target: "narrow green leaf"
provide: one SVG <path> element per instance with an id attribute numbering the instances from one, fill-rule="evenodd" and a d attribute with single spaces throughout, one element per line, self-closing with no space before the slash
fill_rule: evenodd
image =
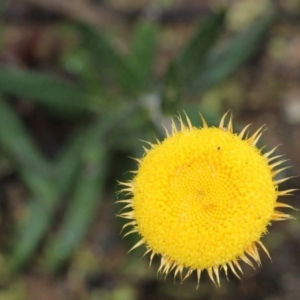
<path id="1" fill-rule="evenodd" d="M 58 268 L 72 253 L 80 243 L 85 236 L 91 225 L 100 202 L 100 198 L 104 184 L 106 172 L 107 160 L 107 155 L 102 138 L 99 138 L 99 129 L 93 127 L 91 134 L 87 136 L 82 155 L 82 170 L 77 182 L 71 202 L 63 223 L 58 235 L 49 245 L 45 262 L 47 268 L 52 271 Z"/>
<path id="2" fill-rule="evenodd" d="M 156 52 L 157 28 L 156 24 L 149 22 L 139 22 L 137 26 L 133 39 L 128 57 L 126 59 L 127 64 L 131 67 L 137 76 L 141 89 L 149 88 L 151 81 L 153 73 L 154 64 L 154 60 Z"/>
<path id="3" fill-rule="evenodd" d="M 44 160 L 35 143 L 14 111 L 2 98 L 0 101 L 0 147 L 5 151 L 17 168 L 21 177 L 31 192 L 33 198 L 29 203 L 28 214 L 29 216 L 26 221 L 26 225 L 19 228 L 19 233 L 16 245 L 12 251 L 11 270 L 23 263 L 31 254 L 40 240 L 41 234 L 48 228 L 50 217 L 49 209 L 56 198 L 56 193 L 52 183 L 54 170 L 50 164 Z"/>
<path id="4" fill-rule="evenodd" d="M 225 14 L 223 10 L 221 12 L 211 17 L 202 24 L 201 24 L 196 33 L 174 61 L 178 74 L 180 82 L 179 84 L 182 85 L 186 84 L 194 75 L 194 74 L 198 72 L 204 61 L 205 56 L 209 51 L 212 47 L 215 42 L 224 23 Z"/>
<path id="5" fill-rule="evenodd" d="M 125 60 L 116 50 L 109 42 L 105 36 L 100 32 L 89 26 L 81 23 L 77 23 L 78 30 L 81 35 L 82 42 L 82 46 L 86 48 L 93 57 L 98 71 L 102 76 L 103 80 L 109 82 L 109 80 L 113 80 L 115 84 L 119 85 L 125 92 L 131 95 L 135 95 L 138 91 L 138 79 L 132 69 L 126 64 Z"/>
<path id="6" fill-rule="evenodd" d="M 29 189 L 34 193 L 36 189 L 41 181 L 40 178 L 43 177 L 48 180 L 53 174 L 53 168 L 43 157 L 36 144 L 22 123 L 13 109 L 7 104 L 3 98 L 0 98 L 0 146 L 7 154 L 10 158 L 12 162 L 16 165 Z M 43 187 L 47 190 L 47 184 Z"/>
<path id="7" fill-rule="evenodd" d="M 194 78 L 190 82 L 186 84 L 185 91 L 189 93 L 201 92 L 205 89 L 219 82 L 240 66 L 242 63 L 252 55 L 261 43 L 266 32 L 269 29 L 270 25 L 274 19 L 274 11 L 270 10 L 265 16 L 250 26 L 245 30 L 233 38 L 226 42 L 226 44 L 211 52 L 207 57 L 205 63 Z"/>
<path id="8" fill-rule="evenodd" d="M 43 74 L 31 71 L 17 70 L 1 67 L 0 70 L 0 92 L 21 97 L 26 97 L 33 101 L 46 105 L 54 110 L 70 114 L 73 113 L 81 113 L 81 112 L 89 109 L 89 104 L 87 100 L 87 96 L 83 89 L 78 85 Z"/>
<path id="9" fill-rule="evenodd" d="M 2 148 L 8 153 L 9 153 L 13 161 L 17 162 L 17 164 L 22 166 L 22 167 L 35 169 L 37 172 L 41 164 L 44 168 L 44 160 L 41 154 L 32 138 L 27 131 L 14 110 L 3 98 L 0 98 L 0 143 Z"/>
<path id="10" fill-rule="evenodd" d="M 70 254 L 83 237 L 90 223 L 88 219 L 92 220 L 93 214 L 96 210 L 99 195 L 103 186 L 104 174 L 103 168 L 105 168 L 106 160 L 106 153 L 103 148 L 104 144 L 99 140 L 107 142 L 107 136 L 116 125 L 125 121 L 136 112 L 136 105 L 131 106 L 125 105 L 122 110 L 116 109 L 113 114 L 102 118 L 96 121 L 97 126 L 92 125 L 82 129 L 71 138 L 67 145 L 63 148 L 60 154 L 53 163 L 54 175 L 49 179 L 42 175 L 40 176 L 40 180 L 48 183 L 49 189 L 35 195 L 30 201 L 27 218 L 19 225 L 8 262 L 9 269 L 14 272 L 21 268 L 32 256 L 37 246 L 49 228 L 53 219 L 56 207 L 60 200 L 75 187 L 75 191 L 73 191 L 73 204 L 66 218 L 64 229 L 74 226 L 75 234 L 78 230 L 78 236 L 75 236 L 74 243 L 69 244 L 60 256 L 49 259 L 58 265 L 62 261 Z M 77 215 L 80 211 L 81 204 L 83 206 L 88 205 L 83 210 L 83 220 L 79 219 L 79 224 L 76 223 Z M 52 248 L 60 249 L 60 240 L 58 236 L 57 241 L 57 246 L 53 241 Z M 62 229 L 61 237 L 63 240 L 66 232 Z M 43 197 L 44 203 L 39 200 Z"/>
<path id="11" fill-rule="evenodd" d="M 15 272 L 20 268 L 30 259 L 39 243 L 49 228 L 53 218 L 57 204 L 70 189 L 74 182 L 77 173 L 79 169 L 79 158 L 83 142 L 82 136 L 85 136 L 85 131 L 75 135 L 75 137 L 64 148 L 54 164 L 54 178 L 48 181 L 46 177 L 40 176 L 41 186 L 48 184 L 48 190 L 38 187 L 33 193 L 33 198 L 29 199 L 28 213 L 27 218 L 18 226 L 15 239 L 12 245 L 12 252 L 9 258 L 8 264 L 10 271 Z"/>
<path id="12" fill-rule="evenodd" d="M 199 71 L 204 63 L 206 55 L 210 50 L 219 34 L 220 30 L 224 23 L 225 12 L 221 10 L 221 12 L 209 18 L 203 23 L 201 23 L 196 33 L 187 44 L 179 53 L 177 57 L 171 62 L 166 73 L 164 98 L 165 104 L 164 102 L 165 110 L 169 106 L 175 106 L 180 97 L 181 90 Z"/>
<path id="13" fill-rule="evenodd" d="M 85 141 L 87 132 L 86 128 L 82 128 L 73 135 L 63 148 L 58 156 L 53 163 L 55 171 L 55 184 L 61 196 L 69 192 L 71 185 L 75 182 L 77 175 L 80 171 L 80 158 L 83 145 Z"/>
<path id="14" fill-rule="evenodd" d="M 53 209 L 51 207 L 47 207 L 41 202 L 39 198 L 31 198 L 28 205 L 27 218 L 18 226 L 16 236 L 14 241 L 12 247 L 11 253 L 8 259 L 8 270 L 13 273 L 20 269 L 32 256 L 38 244 L 41 240 L 51 223 L 53 213 Z"/>

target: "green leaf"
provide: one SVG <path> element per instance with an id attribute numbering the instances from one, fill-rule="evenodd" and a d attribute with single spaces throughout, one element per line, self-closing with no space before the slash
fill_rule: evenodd
<path id="1" fill-rule="evenodd" d="M 8 270 L 13 273 L 17 271 L 30 259 L 42 237 L 49 227 L 52 219 L 53 211 L 50 207 L 48 208 L 41 202 L 39 198 L 31 198 L 28 205 L 27 218 L 18 226 L 16 235 L 14 241 L 12 245 L 11 253 L 8 259 Z"/>
<path id="2" fill-rule="evenodd" d="M 139 81 L 140 89 L 150 88 L 148 87 L 151 82 L 153 74 L 154 62 L 156 51 L 157 31 L 157 27 L 155 23 L 149 22 L 145 22 L 138 23 L 133 39 L 128 57 L 126 59 L 126 63 L 132 68 L 136 75 Z"/>
<path id="3" fill-rule="evenodd" d="M 219 82 L 235 70 L 247 59 L 252 55 L 261 43 L 274 18 L 274 11 L 270 10 L 265 16 L 250 26 L 245 30 L 225 43 L 224 47 L 219 47 L 210 53 L 205 61 L 205 63 L 194 78 L 186 85 L 185 90 L 186 92 L 191 93 L 201 92 L 205 89 Z"/>
<path id="4" fill-rule="evenodd" d="M 70 189 L 73 183 L 75 182 L 77 175 L 80 171 L 81 166 L 80 165 L 80 159 L 82 148 L 86 139 L 87 129 L 85 128 L 80 128 L 79 131 L 74 134 L 66 144 L 61 151 L 58 156 L 53 163 L 55 171 L 55 185 L 58 190 L 60 195 L 66 194 Z"/>
<path id="5" fill-rule="evenodd" d="M 116 50 L 109 42 L 105 36 L 100 32 L 89 26 L 81 23 L 77 23 L 77 28 L 81 36 L 82 42 L 82 46 L 86 48 L 94 59 L 96 68 L 101 75 L 103 79 L 108 84 L 110 79 L 116 84 L 123 89 L 123 91 L 130 95 L 136 95 L 139 87 L 138 83 L 138 79 L 135 74 L 133 70 L 128 65 L 125 60 Z"/>
<path id="6" fill-rule="evenodd" d="M 19 229 L 18 237 L 15 246 L 12 250 L 11 260 L 9 264 L 12 271 L 29 258 L 39 242 L 42 235 L 50 224 L 51 215 L 50 210 L 57 197 L 55 186 L 53 185 L 54 169 L 49 163 L 45 161 L 33 140 L 12 108 L 2 99 L 0 99 L 0 147 L 7 153 L 11 160 L 17 167 L 17 169 L 23 180 L 28 187 L 32 195 L 32 199 L 30 202 L 28 212 L 29 216 Z"/>
<path id="7" fill-rule="evenodd" d="M 40 195 L 44 193 L 36 192 L 39 190 L 48 191 L 48 184 L 45 182 L 50 179 L 53 174 L 54 169 L 43 157 L 36 144 L 12 108 L 5 102 L 3 98 L 0 98 L 0 147 L 5 151 L 19 171 L 24 181 L 32 192 Z M 44 178 L 44 185 L 41 178 Z M 40 201 L 43 201 L 42 197 Z"/>
<path id="8" fill-rule="evenodd" d="M 46 267 L 52 271 L 58 268 L 72 253 L 78 246 L 88 231 L 96 213 L 100 202 L 100 197 L 104 186 L 107 164 L 107 155 L 105 147 L 103 146 L 104 142 L 99 134 L 103 127 L 96 124 L 92 129 L 89 135 L 87 135 L 82 154 L 82 169 L 75 188 L 73 198 L 70 202 L 70 206 L 66 214 L 64 221 L 56 238 L 52 240 L 47 248 L 48 249 L 45 261 Z"/>
<path id="9" fill-rule="evenodd" d="M 64 148 L 54 164 L 54 173 L 55 177 L 50 180 L 44 176 L 40 176 L 41 186 L 47 184 L 48 190 L 37 188 L 37 190 L 42 192 L 38 194 L 35 189 L 33 192 L 33 197 L 29 200 L 28 213 L 27 218 L 20 223 L 17 229 L 15 240 L 13 241 L 11 254 L 9 258 L 8 265 L 11 272 L 15 272 L 25 264 L 30 259 L 39 243 L 47 231 L 50 227 L 55 211 L 57 205 L 67 191 L 69 191 L 74 182 L 77 173 L 79 168 L 79 157 L 83 142 L 82 137 L 86 135 L 85 131 L 75 135 L 75 136 Z"/>
<path id="10" fill-rule="evenodd" d="M 89 109 L 89 104 L 87 100 L 87 96 L 83 89 L 78 85 L 43 74 L 31 71 L 15 70 L 1 67 L 0 70 L 0 92 L 11 95 L 28 98 L 31 100 L 49 107 L 53 110 L 69 114 L 73 113 L 77 114 Z"/>
<path id="11" fill-rule="evenodd" d="M 174 63 L 178 71 L 178 75 L 182 85 L 186 84 L 194 75 L 199 69 L 203 63 L 205 56 L 211 48 L 216 40 L 223 25 L 224 21 L 225 14 L 223 11 L 213 16 L 200 25 L 195 35 L 189 42 L 187 45 L 175 60 Z"/>
<path id="12" fill-rule="evenodd" d="M 74 249 L 85 235 L 93 218 L 93 214 L 96 210 L 98 203 L 98 198 L 102 189 L 105 176 L 105 170 L 107 162 L 106 147 L 113 142 L 108 140 L 107 137 L 116 126 L 125 122 L 136 112 L 136 105 L 128 106 L 127 104 L 121 109 L 117 109 L 109 115 L 99 118 L 96 123 L 80 129 L 70 140 L 52 164 L 53 166 L 53 175 L 50 179 L 46 175 L 38 174 L 41 181 L 41 186 L 47 184 L 48 190 L 38 187 L 33 191 L 33 195 L 29 202 L 28 213 L 27 218 L 20 223 L 14 240 L 12 246 L 11 254 L 8 261 L 9 269 L 14 272 L 21 268 L 32 256 L 38 245 L 51 225 L 57 206 L 60 200 L 67 195 L 73 195 L 73 200 L 72 205 L 67 213 L 65 222 L 60 232 L 60 236 L 51 244 L 53 249 L 59 249 L 63 248 L 63 251 L 58 250 L 59 255 L 55 255 L 51 258 L 46 258 L 54 270 Z M 72 233 L 75 229 L 75 239 L 64 248 L 64 243 L 67 243 L 68 239 L 64 240 L 65 236 L 68 232 L 68 227 Z M 83 214 L 77 221 L 78 213 L 79 215 L 82 208 Z"/>
<path id="13" fill-rule="evenodd" d="M 198 73 L 205 61 L 206 55 L 210 50 L 219 34 L 220 30 L 224 23 L 225 12 L 221 10 L 221 12 L 211 17 L 203 23 L 201 23 L 196 33 L 187 44 L 180 52 L 179 54 L 170 64 L 166 74 L 165 93 L 164 100 L 171 103 L 172 106 L 177 103 L 180 97 L 181 89 Z"/>

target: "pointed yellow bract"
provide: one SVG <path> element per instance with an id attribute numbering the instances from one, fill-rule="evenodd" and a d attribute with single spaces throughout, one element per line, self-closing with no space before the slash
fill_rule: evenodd
<path id="1" fill-rule="evenodd" d="M 277 184 L 289 178 L 276 181 L 273 176 L 284 169 L 273 170 L 285 161 L 272 162 L 278 157 L 270 157 L 275 149 L 264 154 L 255 146 L 262 133 L 262 129 L 257 130 L 252 136 L 248 137 L 248 125 L 238 134 L 234 134 L 231 116 L 225 128 L 225 114 L 218 128 L 208 127 L 202 116 L 203 128 L 194 128 L 187 116 L 186 124 L 179 116 L 179 130 L 173 120 L 171 133 L 167 133 L 167 137 L 162 143 L 150 144 L 150 149 L 146 149 L 144 158 L 138 160 L 138 169 L 132 181 L 127 183 L 121 183 L 124 187 L 121 191 L 131 194 L 130 199 L 118 201 L 126 204 L 127 212 L 120 213 L 120 217 L 130 220 L 124 227 L 132 228 L 126 235 L 137 232 L 142 238 L 132 249 L 144 245 L 151 254 L 150 261 L 156 253 L 162 257 L 159 271 L 166 275 L 172 271 L 184 279 L 195 270 L 199 281 L 202 270 L 206 270 L 212 281 L 220 285 L 219 270 L 223 269 L 227 275 L 228 267 L 238 278 L 241 271 L 240 260 L 252 266 L 254 261 L 260 265 L 258 246 L 269 255 L 260 238 L 267 233 L 267 226 L 273 221 L 288 219 L 291 216 L 276 209 L 292 207 L 276 201 L 278 197 L 289 194 L 293 190 L 278 191 Z M 182 272 L 187 269 L 185 276 Z"/>

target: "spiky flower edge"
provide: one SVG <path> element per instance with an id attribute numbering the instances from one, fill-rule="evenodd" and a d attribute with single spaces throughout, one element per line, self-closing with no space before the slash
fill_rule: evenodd
<path id="1" fill-rule="evenodd" d="M 209 277 L 215 285 L 220 286 L 220 269 L 223 269 L 228 279 L 228 265 L 232 272 L 237 278 L 242 279 L 238 273 L 237 269 L 242 275 L 243 273 L 239 260 L 244 262 L 253 268 L 255 267 L 249 257 L 253 259 L 260 267 L 261 261 L 258 249 L 258 244 L 270 259 L 269 253 L 263 243 L 259 240 L 254 242 L 245 250 L 243 255 L 221 266 L 216 266 L 205 269 L 193 269 L 187 266 L 177 264 L 175 260 L 167 256 L 156 253 L 148 246 L 146 240 L 142 237 L 140 241 L 135 244 L 129 251 L 130 252 L 144 244 L 147 248 L 144 255 L 150 253 L 150 266 L 155 255 L 161 255 L 161 260 L 158 272 L 166 276 L 174 269 L 174 280 L 178 274 L 183 282 L 195 270 L 197 275 L 197 288 L 198 288 L 202 271 L 206 270 Z M 131 209 L 130 211 L 119 213 L 119 217 L 130 220 L 122 228 L 121 232 L 128 227 L 132 225 L 133 229 L 126 233 L 123 237 L 135 233 L 139 233 L 133 207 L 133 198 L 119 200 L 115 203 L 121 203 L 126 205 L 121 210 Z M 278 180 L 274 180 L 275 176 L 289 167 L 284 167 L 279 169 L 275 169 L 287 160 L 281 160 L 271 163 L 273 161 L 284 156 L 282 155 L 272 156 L 278 146 L 276 147 L 261 155 L 266 158 L 272 174 L 273 178 L 273 182 L 276 187 L 281 183 L 290 179 L 291 177 L 282 178 Z M 249 137 L 247 131 L 251 125 L 249 124 L 242 129 L 238 136 L 241 140 L 244 139 L 250 146 L 255 147 L 263 132 L 264 126 L 260 127 L 254 134 Z M 177 117 L 181 128 L 178 129 L 173 118 L 172 121 L 171 133 L 165 128 L 167 138 L 181 131 L 194 129 L 187 115 L 185 113 L 186 125 L 180 116 Z M 285 208 L 294 209 L 294 207 L 284 203 L 276 201 L 274 208 L 273 214 L 270 221 L 281 221 L 294 218 L 292 216 L 277 210 L 279 208 Z M 133 180 L 128 182 L 118 182 L 123 188 L 117 192 L 132 196 L 134 195 L 134 186 Z M 223 130 L 233 133 L 233 129 L 232 114 L 226 128 L 224 125 L 228 113 L 223 115 L 218 127 Z M 297 189 L 289 189 L 282 191 L 275 190 L 277 197 L 290 195 Z M 157 144 L 146 142 L 151 148 L 143 147 L 146 154 L 152 148 L 162 143 L 156 139 Z M 200 115 L 203 129 L 209 127 L 201 114 Z M 140 166 L 142 159 L 135 159 Z M 137 174 L 137 170 L 130 173 Z M 183 275 L 185 269 L 187 269 L 186 274 Z"/>

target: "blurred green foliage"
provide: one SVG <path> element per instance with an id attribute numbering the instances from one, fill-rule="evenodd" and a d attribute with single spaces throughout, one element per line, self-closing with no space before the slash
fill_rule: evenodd
<path id="1" fill-rule="evenodd" d="M 88 231 L 99 206 L 111 165 L 112 155 L 115 150 L 122 150 L 133 155 L 137 153 L 137 139 L 153 135 L 162 136 L 161 123 L 167 125 L 165 116 L 185 109 L 193 120 L 195 111 L 199 111 L 199 103 L 187 103 L 183 101 L 187 96 L 197 95 L 224 79 L 250 57 L 261 43 L 274 17 L 274 11 L 269 11 L 259 20 L 244 30 L 231 37 L 221 39 L 224 27 L 225 11 L 221 11 L 201 22 L 192 37 L 172 60 L 167 67 L 163 78 L 158 78 L 155 73 L 155 61 L 157 56 L 159 24 L 148 21 L 139 21 L 136 25 L 128 53 L 123 56 L 112 44 L 110 37 L 105 33 L 85 24 L 73 22 L 62 25 L 78 37 L 78 43 L 71 52 L 61 57 L 66 72 L 71 73 L 73 80 L 69 80 L 31 70 L 10 68 L 6 66 L 0 66 L 0 148 L 7 157 L 30 192 L 26 216 L 17 222 L 14 234 L 11 239 L 10 250 L 7 258 L 10 272 L 16 272 L 31 259 L 42 239 L 47 236 L 45 250 L 40 263 L 49 271 L 56 271 L 80 244 Z M 18 114 L 14 104 L 16 99 L 34 102 L 44 108 L 48 113 L 58 115 L 61 119 L 79 122 L 77 128 L 53 160 L 46 158 Z M 56 233 L 46 236 L 55 218 L 58 206 L 67 195 L 66 211 Z"/>

